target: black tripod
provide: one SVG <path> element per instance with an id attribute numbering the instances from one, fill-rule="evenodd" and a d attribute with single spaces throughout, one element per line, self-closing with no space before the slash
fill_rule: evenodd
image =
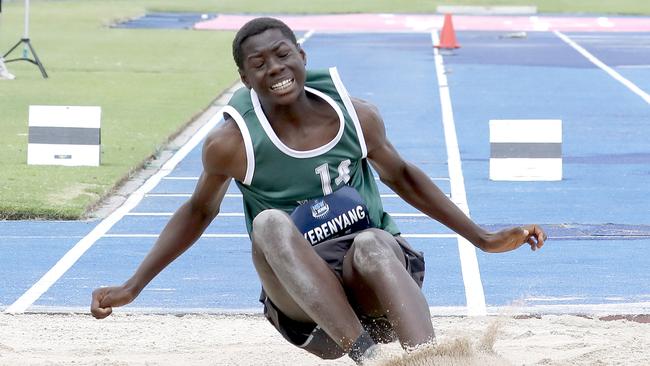
<path id="1" fill-rule="evenodd" d="M 24 36 L 7 52 L 3 56 L 4 59 L 22 44 L 24 44 L 23 53 L 22 57 L 10 59 L 5 59 L 5 63 L 13 62 L 18 61 L 27 61 L 37 66 L 40 70 L 43 78 L 48 78 L 48 75 L 42 63 L 38 57 L 30 41 L 29 34 L 29 0 L 25 0 L 25 25 Z M 33 59 L 29 57 L 30 51 Z"/>

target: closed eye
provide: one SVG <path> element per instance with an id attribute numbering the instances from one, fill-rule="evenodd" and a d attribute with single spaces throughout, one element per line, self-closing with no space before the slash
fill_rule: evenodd
<path id="1" fill-rule="evenodd" d="M 282 44 L 277 47 L 275 51 L 277 56 L 281 58 L 283 58 L 287 57 L 291 53 L 291 49 L 286 46 L 287 45 Z"/>

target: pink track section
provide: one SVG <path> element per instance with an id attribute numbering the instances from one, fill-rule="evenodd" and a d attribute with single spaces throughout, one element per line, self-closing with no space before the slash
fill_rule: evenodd
<path id="1" fill-rule="evenodd" d="M 459 30 L 509 31 L 557 31 L 575 32 L 582 31 L 589 32 L 593 31 L 604 32 L 650 32 L 650 17 L 570 17 L 548 16 L 487 16 L 453 15 L 454 29 Z M 441 28 L 443 23 L 443 15 L 368 14 L 342 14 L 340 15 L 284 15 L 276 16 L 295 30 L 313 30 L 323 32 L 425 32 Z M 195 29 L 212 30 L 237 30 L 246 22 L 256 17 L 249 15 L 219 15 L 217 18 L 195 24 Z"/>

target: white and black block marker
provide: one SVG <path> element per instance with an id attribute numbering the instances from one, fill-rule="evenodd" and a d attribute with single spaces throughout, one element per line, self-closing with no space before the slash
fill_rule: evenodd
<path id="1" fill-rule="evenodd" d="M 489 120 L 490 141 L 489 179 L 497 181 L 557 181 L 562 180 L 562 120 Z"/>
<path id="2" fill-rule="evenodd" d="M 101 144 L 100 122 L 101 118 L 101 107 L 93 106 L 35 106 L 29 106 L 28 165 L 35 165 L 96 166 L 100 166 Z"/>

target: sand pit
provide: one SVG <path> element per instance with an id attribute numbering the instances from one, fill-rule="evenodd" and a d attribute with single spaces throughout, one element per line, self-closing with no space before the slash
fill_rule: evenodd
<path id="1" fill-rule="evenodd" d="M 320 365 L 354 365 L 347 357 L 332 361 L 323 361 L 286 343 L 260 315 L 151 315 L 118 313 L 100 322 L 85 314 L 32 314 L 16 315 L 0 314 L 0 365 L 266 365 L 289 365 L 293 366 Z M 382 358 L 372 366 L 472 365 L 650 365 L 650 324 L 620 319 L 606 321 L 585 317 L 565 315 L 546 315 L 519 319 L 508 317 L 436 317 L 432 319 L 437 332 L 438 342 L 437 347 L 425 347 L 406 357 L 397 344 L 381 346 Z"/>

